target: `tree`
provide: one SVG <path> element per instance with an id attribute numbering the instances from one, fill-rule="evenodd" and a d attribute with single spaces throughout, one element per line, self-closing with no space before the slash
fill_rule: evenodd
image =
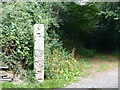
<path id="1" fill-rule="evenodd" d="M 89 41 L 88 39 L 89 42 L 87 42 L 89 45 L 90 46 L 93 48 L 98 48 L 104 50 L 112 50 L 117 49 L 120 45 L 119 40 L 118 42 L 119 36 L 119 34 L 120 22 L 119 18 L 120 20 L 120 9 L 119 5 L 120 3 L 118 2 L 109 2 L 105 3 L 106 2 L 102 3 L 96 3 L 96 4 L 100 10 L 100 17 L 99 22 L 96 26 L 92 31 L 90 34 L 90 37 L 88 37 Z M 90 38 L 91 36 L 91 40 Z"/>

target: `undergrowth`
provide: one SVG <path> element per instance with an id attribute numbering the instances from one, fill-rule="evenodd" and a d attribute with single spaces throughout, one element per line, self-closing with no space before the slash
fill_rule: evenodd
<path id="1" fill-rule="evenodd" d="M 59 26 L 58 22 L 60 22 L 57 16 L 53 16 L 51 13 L 53 12 L 53 8 L 51 3 L 20 3 L 14 2 L 16 3 L 11 3 L 7 2 L 9 3 L 1 3 L 1 11 L 5 13 L 4 14 L 0 16 L 3 17 L 2 20 L 2 28 L 0 28 L 1 31 L 2 29 L 2 34 L 0 38 L 2 38 L 0 43 L 2 44 L 2 53 L 0 53 L 0 58 L 2 62 L 3 65 L 5 65 L 9 66 L 14 73 L 15 77 L 20 76 L 20 79 L 22 79 L 27 82 L 31 82 L 34 81 L 34 77 L 33 62 L 34 58 L 33 57 L 34 44 L 33 33 L 33 25 L 37 23 L 41 23 L 44 24 L 45 28 L 45 79 L 66 79 L 66 80 L 74 76 L 78 76 L 79 75 L 81 71 L 80 67 L 82 67 L 77 60 L 74 59 L 74 54 L 71 54 L 66 51 L 62 46 L 62 42 L 60 42 L 60 38 L 58 34 L 57 33 L 56 34 L 54 28 L 52 31 L 52 27 L 58 28 Z"/>
<path id="2" fill-rule="evenodd" d="M 1 85 L 0 89 L 5 88 L 59 88 L 64 87 L 70 83 L 71 82 L 75 81 L 75 79 L 73 80 L 64 80 L 66 79 L 59 80 L 54 79 L 50 80 L 46 80 L 42 83 L 37 82 L 31 83 L 17 84 L 15 84 L 11 82 L 6 82 L 0 83 L 0 87 Z"/>

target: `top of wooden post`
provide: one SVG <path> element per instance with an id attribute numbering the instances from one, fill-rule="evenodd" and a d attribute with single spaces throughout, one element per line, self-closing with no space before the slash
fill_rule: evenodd
<path id="1" fill-rule="evenodd" d="M 43 37 L 44 35 L 44 24 L 34 24 L 34 36 Z"/>
<path id="2" fill-rule="evenodd" d="M 34 26 L 44 26 L 44 24 L 34 24 Z"/>

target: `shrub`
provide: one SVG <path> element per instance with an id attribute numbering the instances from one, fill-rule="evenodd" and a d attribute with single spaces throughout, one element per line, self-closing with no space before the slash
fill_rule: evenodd
<path id="1" fill-rule="evenodd" d="M 61 50 L 61 51 L 57 49 L 54 49 L 52 53 L 52 54 L 49 55 L 47 59 L 45 64 L 46 66 L 45 71 L 46 69 L 45 73 L 46 71 L 46 77 L 49 78 L 56 79 L 60 79 L 64 78 L 67 79 L 73 76 L 77 76 L 80 75 L 79 71 L 80 73 L 79 66 L 80 68 L 79 63 L 79 62 L 75 60 L 73 56 L 68 53 L 64 50 Z"/>
<path id="2" fill-rule="evenodd" d="M 68 53 L 63 49 L 62 44 L 59 40 L 60 37 L 54 32 L 56 31 L 49 29 L 53 26 L 54 27 L 59 27 L 58 23 L 59 21 L 55 15 L 53 18 L 52 11 L 52 4 L 50 3 L 38 3 L 40 2 L 34 3 L 16 3 L 7 3 L 9 2 L 0 4 L 2 6 L 2 10 L 3 14 L 0 15 L 2 18 L 2 34 L 1 38 L 2 44 L 2 48 L 1 61 L 5 63 L 4 64 L 8 65 L 13 69 L 15 73 L 20 75 L 22 79 L 23 78 L 28 78 L 33 81 L 33 77 L 32 79 L 34 73 L 33 70 L 33 41 L 33 25 L 37 23 L 41 23 L 45 25 L 45 74 L 46 78 L 56 78 L 54 79 L 59 78 L 63 77 L 64 78 L 68 78 L 70 74 L 71 75 L 77 75 L 73 73 L 79 71 L 77 62 L 73 57 L 73 56 Z"/>
<path id="3" fill-rule="evenodd" d="M 81 48 L 79 51 L 79 52 L 82 56 L 89 57 L 94 57 L 96 55 L 96 51 L 94 50 L 90 50 L 85 48 Z"/>
<path id="4" fill-rule="evenodd" d="M 26 73 L 30 70 L 33 70 L 33 42 L 34 44 L 33 37 L 33 25 L 37 23 L 41 23 L 45 25 L 45 39 L 46 41 L 49 37 L 46 32 L 51 24 L 55 26 L 56 27 L 58 27 L 57 21 L 56 17 L 53 17 L 51 13 L 52 13 L 52 4 L 48 3 L 31 3 L 29 2 L 25 3 L 19 2 L 11 3 L 7 2 L 5 3 L 1 3 L 0 5 L 2 8 L 1 10 L 3 14 L 0 15 L 2 17 L 2 21 L 1 22 L 2 28 L 0 29 L 2 34 L 1 38 L 2 50 L 1 61 L 2 61 L 6 64 L 12 67 L 10 68 L 16 71 L 14 72 L 21 74 L 21 76 L 28 77 L 30 76 Z M 51 43 L 50 41 L 49 43 Z"/>

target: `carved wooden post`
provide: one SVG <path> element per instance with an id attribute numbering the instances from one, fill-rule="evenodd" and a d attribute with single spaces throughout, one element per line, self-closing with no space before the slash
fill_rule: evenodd
<path id="1" fill-rule="evenodd" d="M 44 25 L 42 24 L 35 24 L 34 27 L 34 64 L 35 76 L 36 80 L 41 82 L 44 81 Z"/>

